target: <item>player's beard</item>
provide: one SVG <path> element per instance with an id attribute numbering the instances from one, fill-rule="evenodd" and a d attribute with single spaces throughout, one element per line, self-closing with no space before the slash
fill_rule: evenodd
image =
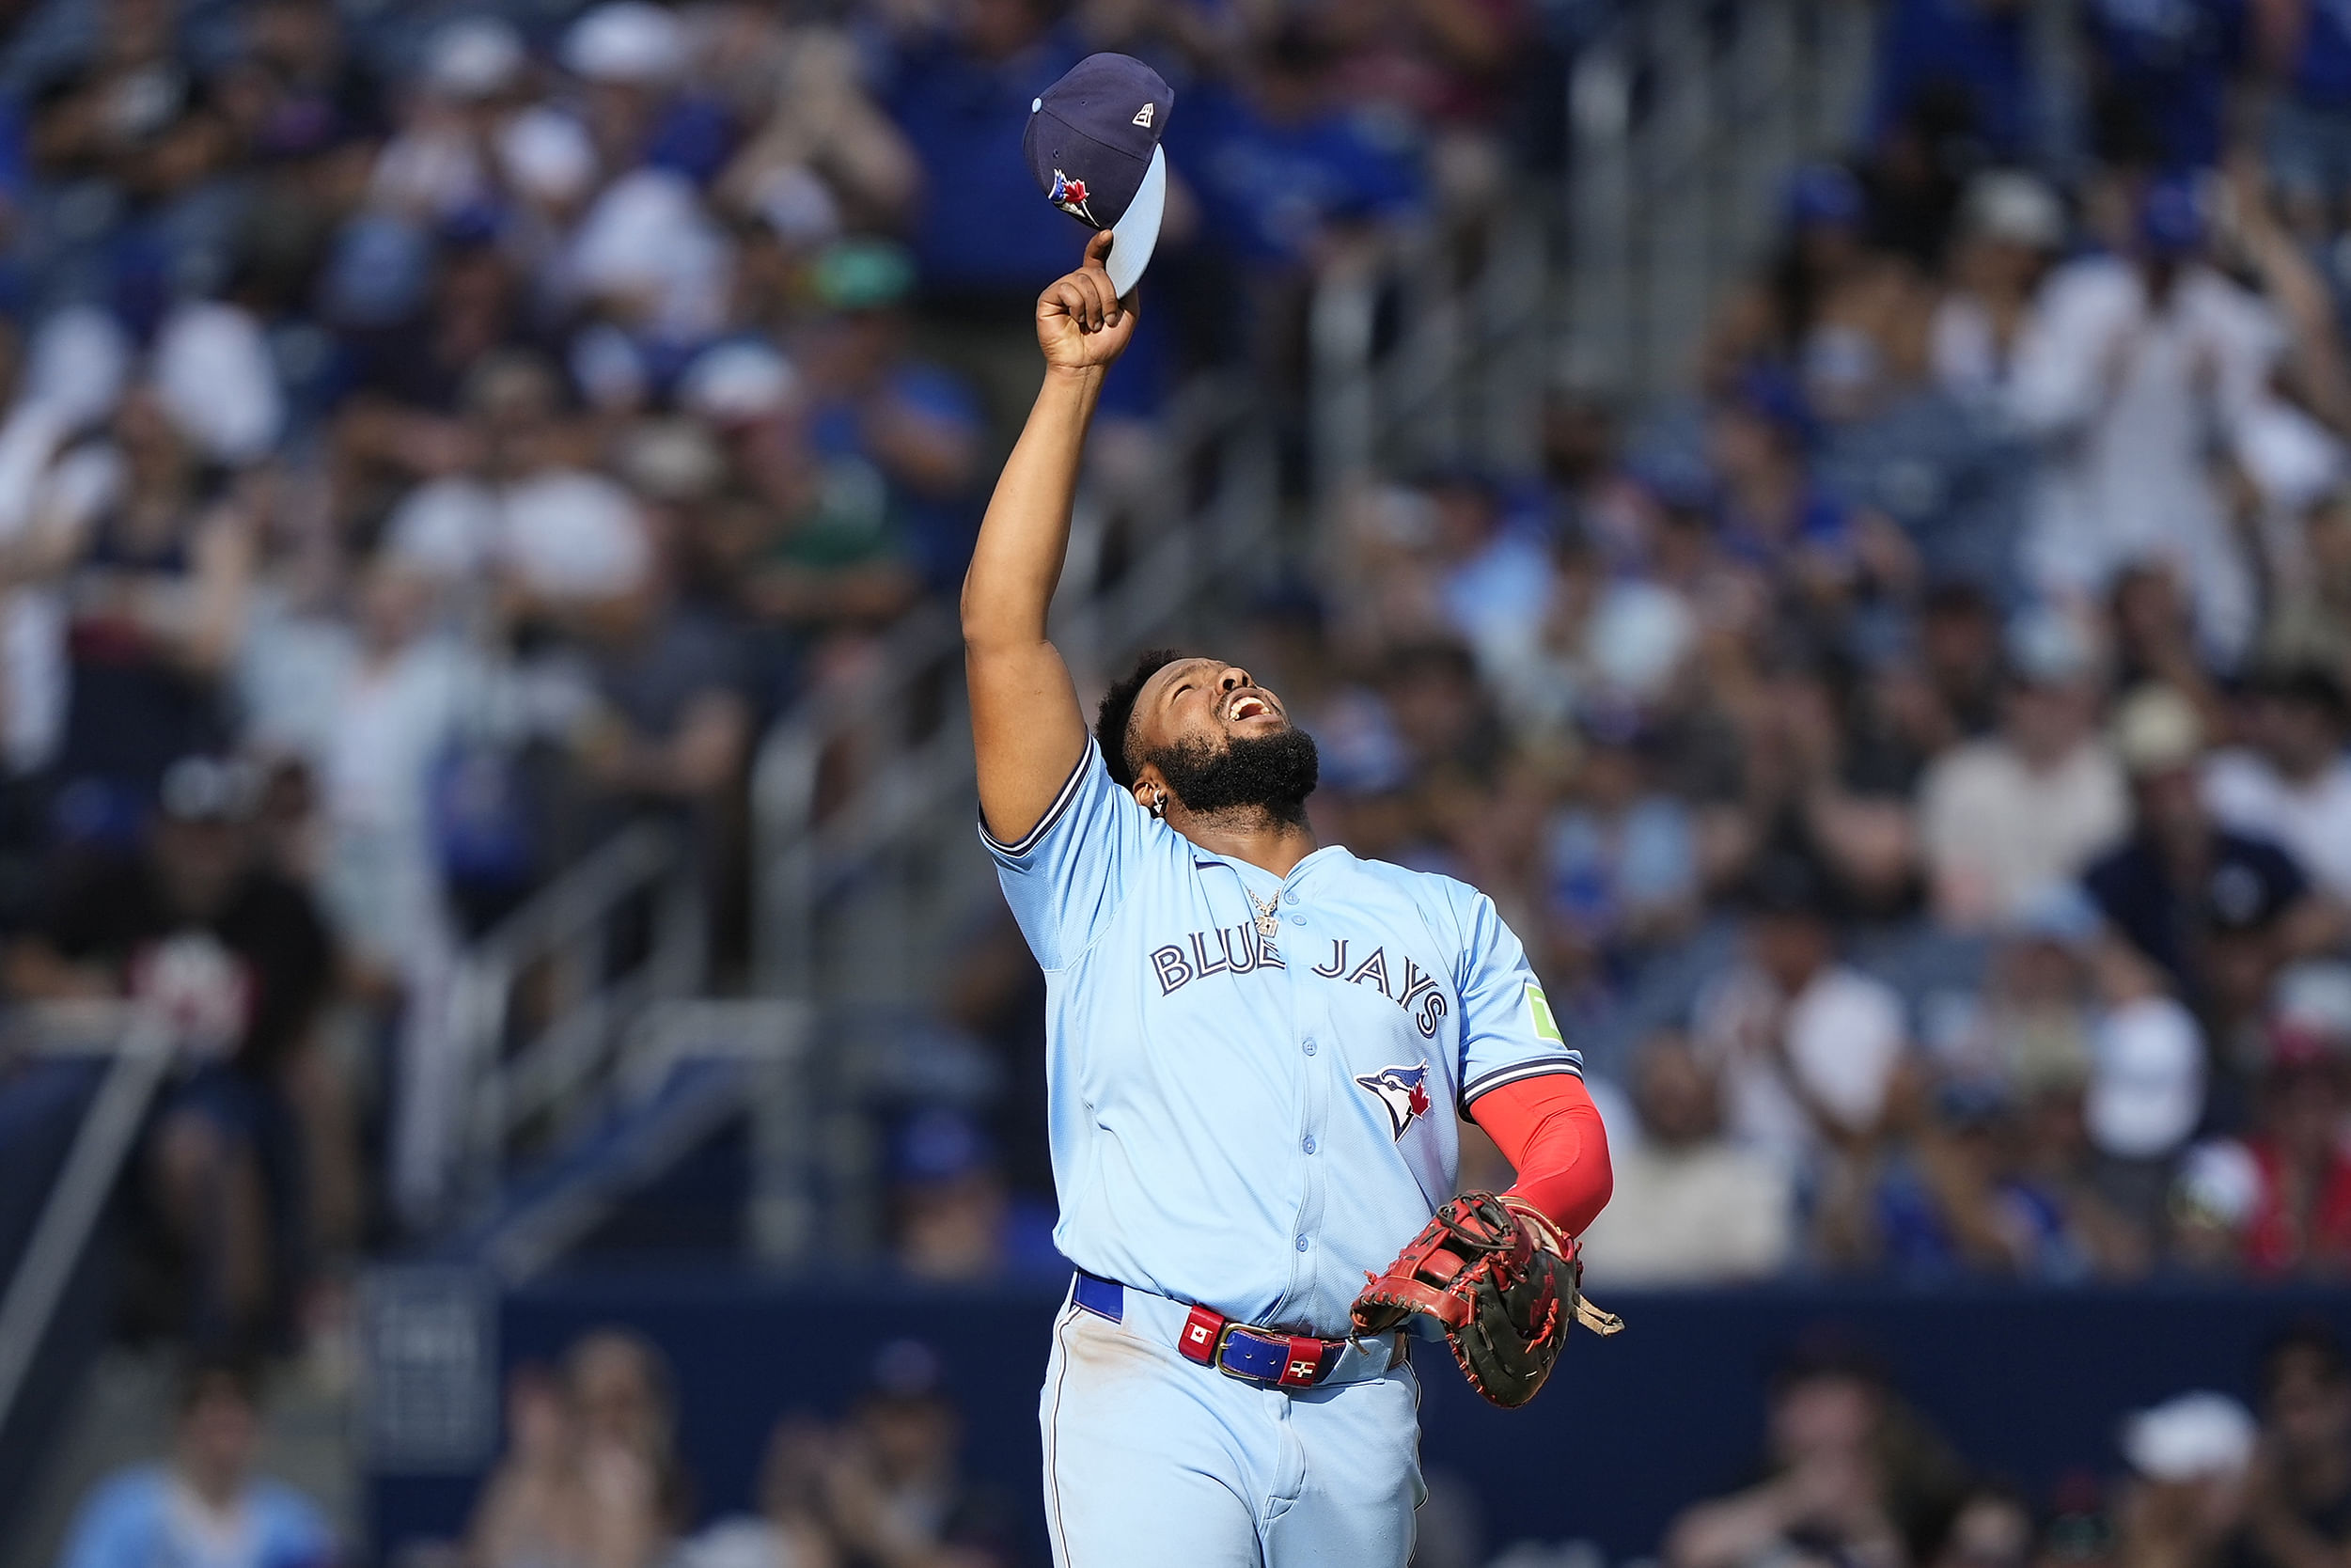
<path id="1" fill-rule="evenodd" d="M 1279 823 L 1299 823 L 1305 820 L 1305 802 L 1318 783 L 1319 760 L 1316 745 L 1309 733 L 1292 727 L 1272 734 L 1231 738 L 1222 749 L 1214 749 L 1206 739 L 1193 735 L 1147 759 L 1156 764 L 1177 800 L 1193 814 L 1209 815 L 1255 808 Z"/>

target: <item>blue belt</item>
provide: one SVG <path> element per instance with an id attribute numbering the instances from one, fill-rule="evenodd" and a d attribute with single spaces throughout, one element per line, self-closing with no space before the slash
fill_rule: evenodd
<path id="1" fill-rule="evenodd" d="M 1073 1282 L 1072 1298 L 1077 1307 L 1115 1323 L 1128 1324 L 1172 1343 L 1185 1358 L 1258 1386 L 1294 1389 L 1363 1381 L 1385 1374 L 1403 1358 L 1401 1341 L 1392 1334 L 1352 1340 L 1303 1336 L 1231 1322 L 1211 1309 L 1173 1300 L 1079 1270 Z"/>

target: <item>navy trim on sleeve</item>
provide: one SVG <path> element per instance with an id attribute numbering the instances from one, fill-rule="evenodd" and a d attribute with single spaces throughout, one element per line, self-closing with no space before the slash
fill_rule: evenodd
<path id="1" fill-rule="evenodd" d="M 1089 738 L 1074 767 L 1054 801 L 1037 823 L 1016 842 L 1009 843 L 996 838 L 989 829 L 983 815 L 979 823 L 981 835 L 990 847 L 1002 855 L 1018 859 L 1032 850 L 1049 829 L 1065 814 L 1075 798 L 1088 769 L 1095 756 L 1094 743 Z"/>
<path id="2" fill-rule="evenodd" d="M 1460 1105 L 1465 1112 L 1477 1098 L 1507 1085 L 1542 1076 L 1563 1074 L 1583 1078 L 1583 1067 L 1579 1052 L 1561 1057 L 1552 1057 L 1518 1062 L 1489 1072 L 1464 1085 L 1459 1098 Z"/>

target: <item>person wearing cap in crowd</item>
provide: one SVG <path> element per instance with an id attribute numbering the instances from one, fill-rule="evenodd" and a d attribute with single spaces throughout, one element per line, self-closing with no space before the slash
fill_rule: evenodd
<path id="1" fill-rule="evenodd" d="M 1934 376 L 1945 389 L 1974 406 L 1992 407 L 2007 392 L 2040 284 L 2066 239 L 2066 217 L 2058 195 L 2035 175 L 2016 170 L 1989 170 L 1974 178 L 1962 201 L 1958 240 L 1949 262 L 1947 285 L 1931 319 L 1929 353 Z"/>
<path id="2" fill-rule="evenodd" d="M 837 1439 L 825 1468 L 826 1513 L 836 1538 L 852 1564 L 893 1565 L 944 1560 L 961 1568 L 1010 1568 L 1013 1524 L 1006 1500 L 961 1473 L 962 1416 L 948 1390 L 940 1356 L 931 1345 L 914 1339 L 885 1342 L 874 1355 L 864 1388 Z"/>
<path id="3" fill-rule="evenodd" d="M 2259 1013 L 2270 980 L 2283 963 L 2328 949 L 2342 933 L 2342 920 L 2333 907 L 2312 894 L 2303 870 L 2278 845 L 2217 825 L 2205 807 L 2199 770 L 2205 745 L 2202 719 L 2188 700 L 2167 686 L 2148 685 L 2131 693 L 2117 706 L 2112 726 L 2113 744 L 2130 780 L 2136 823 L 2132 836 L 2084 870 L 2083 885 L 2111 927 L 2162 971 L 2199 1015 L 2225 1060 L 2236 1052 L 2235 1033 Z"/>
<path id="4" fill-rule="evenodd" d="M 893 1229 L 899 1268 L 915 1279 L 964 1281 L 994 1278 L 1005 1267 L 1009 1215 L 1007 1191 L 994 1151 L 984 1134 L 970 1118 L 953 1110 L 933 1107 L 912 1116 L 894 1142 Z"/>
<path id="5" fill-rule="evenodd" d="M 1761 858 L 1746 885 L 1744 961 L 1709 983 L 1695 1003 L 1691 1033 L 1702 1057 L 1722 1075 L 1726 1124 L 1732 1137 L 1799 1174 L 1810 1168 L 1817 1154 L 1865 1142 L 1877 1131 L 1897 1073 L 1908 1055 L 1908 1030 L 1901 998 L 1889 986 L 1839 960 L 1826 877 L 1807 856 L 1776 849 Z"/>
<path id="6" fill-rule="evenodd" d="M 2249 1480 L 2257 1453 L 2258 1430 L 2252 1416 L 2234 1398 L 2210 1391 L 2183 1393 L 2127 1419 L 2121 1433 L 2121 1449 L 2132 1473 L 2119 1507 L 2116 1561 L 2133 1568 L 2222 1568 L 2246 1513 Z"/>
<path id="7" fill-rule="evenodd" d="M 2204 797 L 2216 820 L 2231 830 L 2276 842 L 2293 855 L 2321 891 L 2338 902 L 2351 902 L 2351 759 L 2343 754 L 2351 710 L 2340 680 L 2320 666 L 2264 667 L 2245 685 L 2245 745 L 2217 751 L 2206 763 L 2203 777 Z"/>
<path id="8" fill-rule="evenodd" d="M 2102 594 L 2124 569 L 2145 561 L 2168 565 L 2191 596 L 2199 650 L 2224 668 L 2247 653 L 2256 626 L 2255 578 L 2231 524 L 2212 454 L 2212 431 L 2227 432 L 2260 398 L 2285 340 L 2276 312 L 2204 259 L 2205 220 L 2195 186 L 2182 180 L 2153 184 L 2141 200 L 2133 255 L 2085 257 L 2053 272 L 2017 349 L 2006 410 L 2040 453 L 2023 557 L 2034 589 L 2056 598 Z"/>
<path id="9" fill-rule="evenodd" d="M 1920 830 L 1936 917 L 1953 929 L 1983 929 L 2014 917 L 2128 830 L 2129 807 L 2123 772 L 2096 724 L 2101 674 L 2096 653 L 2079 621 L 2050 606 L 2032 606 L 2012 619 L 2005 641 L 2007 678 L 1998 733 L 1949 749 L 1930 765 L 1920 785 Z"/>
<path id="10" fill-rule="evenodd" d="M 43 914 L 5 953 L 8 991 L 29 1001 L 118 997 L 153 1011 L 173 1033 L 184 1069 L 165 1098 L 142 1163 L 157 1215 L 175 1247 L 185 1291 L 160 1309 L 202 1339 L 257 1348 L 293 1304 L 314 1226 L 328 1240 L 349 1240 L 355 1219 L 356 1164 L 347 1109 L 317 1052 L 312 1029 L 334 987 L 335 947 L 309 893 L 257 861 L 249 824 L 257 785 L 247 765 L 214 756 L 187 756 L 165 770 L 152 820 L 139 851 L 71 862 L 50 892 Z"/>
<path id="11" fill-rule="evenodd" d="M 817 259 L 809 280 L 825 315 L 809 324 L 795 347 L 808 376 L 808 438 L 816 459 L 826 469 L 825 488 L 870 493 L 886 513 L 888 529 L 902 541 L 929 588 L 942 589 L 959 578 L 976 531 L 980 499 L 975 491 L 986 430 L 979 400 L 962 378 L 910 353 L 908 307 L 917 278 L 913 257 L 901 245 L 881 240 L 850 240 L 829 247 Z"/>

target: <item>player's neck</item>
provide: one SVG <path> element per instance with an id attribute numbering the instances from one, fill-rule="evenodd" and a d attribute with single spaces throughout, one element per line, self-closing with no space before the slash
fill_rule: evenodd
<path id="1" fill-rule="evenodd" d="M 1211 813 L 1191 813 L 1171 803 L 1167 822 L 1194 844 L 1219 856 L 1244 861 L 1282 878 L 1318 847 L 1312 829 L 1303 821 L 1293 822 L 1277 818 L 1260 806 Z"/>

